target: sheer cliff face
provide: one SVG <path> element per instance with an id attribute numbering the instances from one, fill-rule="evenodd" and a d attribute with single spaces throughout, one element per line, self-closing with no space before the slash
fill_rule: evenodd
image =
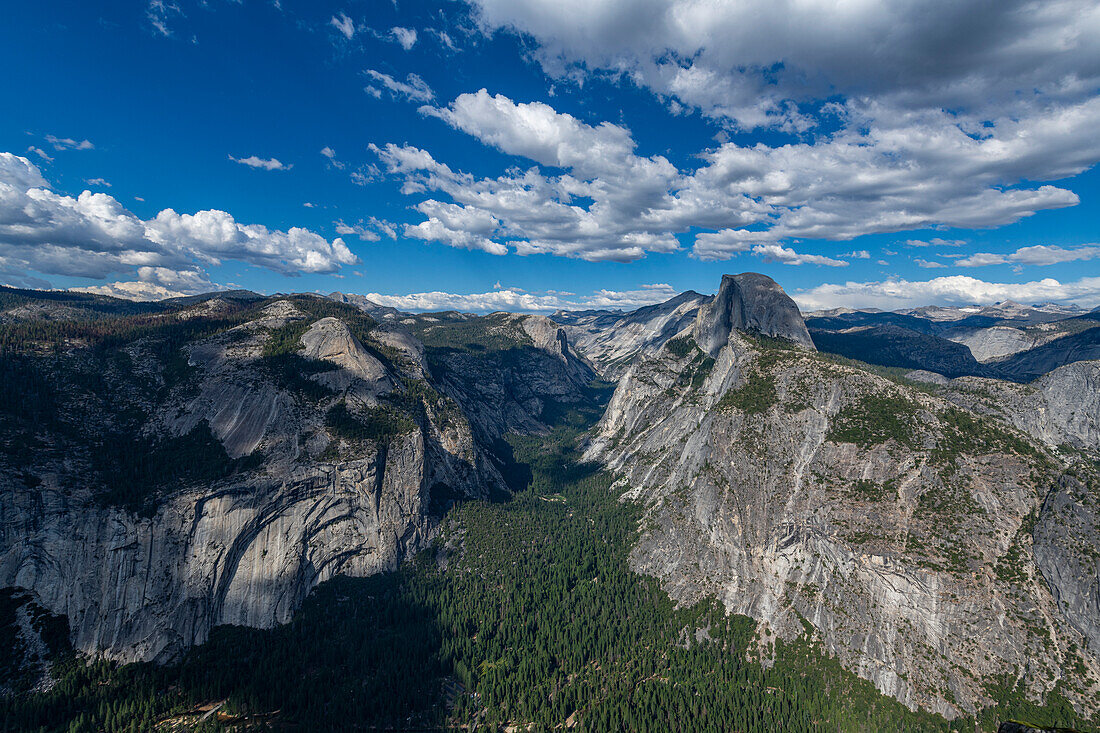
<path id="1" fill-rule="evenodd" d="M 165 660 L 205 638 L 213 625 L 230 623 L 266 628 L 287 621 L 314 585 L 337 574 L 366 575 L 390 568 L 426 544 L 446 502 L 455 497 L 485 496 L 500 477 L 477 449 L 470 428 L 455 405 L 424 382 L 414 342 L 389 333 L 364 344 L 339 317 L 316 318 L 289 301 L 279 301 L 225 332 L 182 345 L 188 377 L 171 388 L 164 381 L 169 366 L 150 354 L 141 339 L 127 347 L 131 361 L 124 376 L 107 369 L 101 379 L 135 390 L 141 378 L 155 383 L 147 401 L 128 393 L 133 405 L 88 406 L 76 388 L 58 412 L 86 411 L 84 419 L 112 422 L 123 407 L 144 410 L 142 433 L 158 441 L 191 434 L 206 425 L 231 459 L 247 456 L 231 474 L 166 491 L 142 512 L 105 501 L 89 479 L 87 449 L 60 428 L 46 440 L 69 446 L 70 454 L 0 474 L 0 585 L 28 588 L 45 608 L 67 616 L 76 648 L 125 660 Z M 329 413 L 338 405 L 366 426 L 386 415 L 391 421 L 385 434 L 340 431 Z M 291 331 L 293 368 L 305 370 L 286 379 L 269 354 L 273 337 Z"/>
<path id="2" fill-rule="evenodd" d="M 713 357 L 726 345 L 733 331 L 749 331 L 786 339 L 806 348 L 813 349 L 813 344 L 806 326 L 796 305 L 773 279 L 757 273 L 744 273 L 737 275 L 724 275 L 719 290 L 714 299 L 700 307 L 693 330 L 694 338 L 700 349 Z"/>
<path id="3" fill-rule="evenodd" d="M 850 669 L 906 704 L 953 716 L 988 702 L 984 684 L 1006 674 L 1036 698 L 1061 680 L 1071 699 L 1087 710 L 1097 703 L 1100 651 L 1092 641 L 1096 628 L 1087 548 L 1096 546 L 1096 512 L 1080 498 L 1089 491 L 1066 489 L 1060 459 L 1020 430 L 942 398 L 840 363 L 800 346 L 801 338 L 784 343 L 745 334 L 737 324 L 764 324 L 775 335 L 801 334 L 802 329 L 752 314 L 755 307 L 722 283 L 731 297 L 701 311 L 697 323 L 650 358 L 638 361 L 621 380 L 586 454 L 616 472 L 627 497 L 646 506 L 642 538 L 630 557 L 636 570 L 658 577 L 673 598 L 686 604 L 716 594 L 731 612 L 746 613 L 784 638 L 808 628 Z M 1065 530 L 1067 512 L 1048 508 L 1061 503 L 1073 507 L 1073 531 Z M 1051 580 L 1051 568 L 1072 568 L 1072 578 Z M 713 310 L 724 302 L 729 314 Z"/>
<path id="4" fill-rule="evenodd" d="M 552 318 L 562 325 L 568 337 L 582 355 L 606 378 L 617 379 L 627 370 L 634 359 L 653 353 L 666 341 L 694 322 L 701 306 L 711 300 L 712 296 L 702 295 L 693 291 L 687 291 L 665 302 L 626 313 L 603 311 L 574 313 L 566 312 L 556 313 Z"/>
<path id="5" fill-rule="evenodd" d="M 562 327 L 545 317 L 496 313 L 484 317 L 428 315 L 408 319 L 408 326 L 426 344 L 426 360 L 443 391 L 460 405 L 479 441 L 487 445 L 508 433 L 541 433 L 548 429 L 543 413 L 553 412 L 557 406 L 575 405 L 585 400 L 585 390 L 596 375 L 591 366 L 576 354 Z"/>

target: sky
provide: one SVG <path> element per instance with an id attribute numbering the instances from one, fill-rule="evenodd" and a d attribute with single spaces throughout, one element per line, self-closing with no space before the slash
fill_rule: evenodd
<path id="1" fill-rule="evenodd" d="M 0 30 L 0 122 L 0 282 L 17 287 L 78 289 L 146 300 L 234 287 L 264 292 L 353 292 L 404 310 L 550 311 L 560 308 L 635 308 L 689 289 L 713 293 L 724 272 L 758 271 L 775 278 L 805 311 L 839 306 L 888 308 L 1016 301 L 1100 304 L 1100 6 L 1095 0 L 629 0 L 492 0 L 299 2 L 295 0 L 138 0 L 96 2 L 7 2 Z"/>

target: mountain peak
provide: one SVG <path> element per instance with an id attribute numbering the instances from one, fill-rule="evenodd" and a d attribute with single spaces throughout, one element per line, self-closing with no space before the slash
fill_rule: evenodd
<path id="1" fill-rule="evenodd" d="M 749 272 L 735 275 L 725 274 L 715 299 L 700 308 L 694 328 L 694 337 L 701 348 L 714 357 L 726 343 L 732 330 L 755 331 L 771 337 L 785 338 L 810 349 L 815 349 L 797 305 L 772 278 L 762 274 Z"/>

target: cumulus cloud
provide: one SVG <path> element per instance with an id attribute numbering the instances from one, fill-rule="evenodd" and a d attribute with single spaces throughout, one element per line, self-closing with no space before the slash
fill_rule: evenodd
<path id="1" fill-rule="evenodd" d="M 113 282 L 100 285 L 73 287 L 72 291 L 100 294 L 137 301 L 150 301 L 196 293 L 225 289 L 221 286 L 211 283 L 205 273 L 198 269 L 184 270 L 176 270 L 160 267 L 142 267 L 137 270 L 138 280 Z"/>
<path id="2" fill-rule="evenodd" d="M 944 268 L 948 266 L 940 262 L 927 260 L 922 258 L 914 258 L 913 262 L 920 267 L 925 269 Z"/>
<path id="3" fill-rule="evenodd" d="M 976 253 L 957 261 L 957 266 L 968 267 L 975 267 L 1004 264 L 1013 264 L 1042 266 L 1100 258 L 1100 246 L 1090 245 L 1067 249 L 1057 246 L 1038 245 L 1020 248 L 1010 254 Z"/>
<path id="4" fill-rule="evenodd" d="M 416 208 L 423 213 L 436 212 L 434 219 L 412 227 L 407 234 L 462 247 L 505 253 L 510 245 L 520 254 L 548 253 L 591 260 L 631 261 L 651 252 L 669 252 L 681 249 L 676 234 L 692 226 L 715 227 L 752 224 L 766 217 L 766 208 L 748 197 L 705 189 L 662 156 L 642 157 L 634 154 L 635 143 L 628 129 L 608 123 L 592 126 L 541 103 L 517 103 L 500 95 L 493 96 L 485 90 L 460 96 L 447 108 L 422 107 L 424 111 L 510 155 L 526 158 L 556 171 L 549 174 L 536 168 L 511 170 L 497 178 L 480 179 L 453 170 L 424 150 L 406 145 L 371 146 L 391 174 L 403 179 L 404 193 L 443 192 L 453 201 L 424 200 Z M 476 225 L 476 230 L 456 230 L 464 221 Z M 448 221 L 437 214 L 447 211 Z M 456 207 L 466 212 L 459 218 Z"/>
<path id="5" fill-rule="evenodd" d="M 267 170 L 288 170 L 293 167 L 291 164 L 285 164 L 274 158 L 266 159 L 260 158 L 254 155 L 243 158 L 237 158 L 230 154 L 228 157 L 231 161 L 239 163 L 253 168 Z"/>
<path id="6" fill-rule="evenodd" d="M 389 91 L 396 97 L 401 97 L 407 100 L 422 103 L 431 101 L 434 97 L 434 93 L 422 78 L 413 73 L 408 74 L 404 82 L 398 80 L 392 76 L 376 70 L 366 70 L 367 76 Z M 366 87 L 366 91 L 376 97 L 381 97 L 381 90 L 374 85 Z"/>
<path id="7" fill-rule="evenodd" d="M 762 257 L 768 262 L 775 262 L 792 265 L 814 264 L 835 267 L 842 267 L 849 266 L 848 262 L 819 255 L 798 253 L 792 249 L 776 244 L 763 244 L 752 247 L 753 253 Z"/>
<path id="8" fill-rule="evenodd" d="M 944 276 L 925 281 L 913 281 L 894 279 L 872 282 L 848 282 L 841 284 L 823 284 L 810 289 L 792 292 L 791 296 L 803 311 L 808 311 L 839 307 L 875 307 L 889 310 L 935 304 L 952 306 L 995 303 L 999 301 L 1073 303 L 1089 308 L 1100 305 L 1100 277 L 1089 277 L 1064 283 L 1052 278 L 1020 283 L 989 282 L 967 276 Z"/>
<path id="9" fill-rule="evenodd" d="M 340 13 L 339 18 L 332 16 L 328 24 L 334 28 L 348 40 L 351 40 L 355 34 L 356 28 L 354 21 L 344 13 Z"/>
<path id="10" fill-rule="evenodd" d="M 1077 194 L 1051 182 L 1075 176 L 1100 160 L 1100 139 L 1093 131 L 1100 114 L 1100 7 L 1090 0 L 1026 3 L 892 1 L 768 0 L 716 4 L 707 0 L 593 0 L 580 3 L 555 0 L 469 0 L 483 32 L 515 31 L 551 76 L 572 82 L 599 74 L 650 89 L 671 111 L 697 110 L 732 129 L 772 128 L 789 133 L 789 144 L 737 145 L 728 134 L 717 134 L 718 147 L 700 152 L 704 164 L 693 170 L 679 170 L 662 157 L 639 155 L 629 129 L 610 122 L 588 124 L 539 103 L 524 104 L 483 92 L 459 97 L 449 107 L 424 110 L 491 146 L 551 169 L 449 183 L 479 190 L 457 195 L 418 178 L 404 183 L 408 193 L 442 190 L 460 205 L 479 205 L 502 222 L 496 242 L 515 241 L 514 249 L 626 260 L 679 246 L 671 240 L 686 231 L 680 215 L 690 209 L 699 217 L 693 255 L 706 259 L 728 258 L 757 244 L 780 244 L 799 237 L 844 241 L 866 234 L 937 228 L 999 227 L 1043 211 L 1078 204 Z M 534 214 L 517 216 L 502 199 L 536 203 Z M 763 239 L 737 239 L 724 232 L 745 229 L 766 233 Z M 551 222 L 566 222 L 567 236 L 544 236 Z M 909 246 L 957 246 L 960 242 L 910 240 Z"/>
<path id="11" fill-rule="evenodd" d="M 230 213 L 212 209 L 185 215 L 166 208 L 149 220 L 141 219 L 108 194 L 85 191 L 74 197 L 53 191 L 37 167 L 26 158 L 9 153 L 0 153 L 0 259 L 8 281 L 29 272 L 101 279 L 122 273 L 136 273 L 138 281 L 157 284 L 173 290 L 198 287 L 203 267 L 234 259 L 288 275 L 303 273 L 329 273 L 358 260 L 341 239 L 329 240 L 309 230 L 295 227 L 282 231 L 238 223 Z"/>
<path id="12" fill-rule="evenodd" d="M 494 289 L 487 293 L 459 294 L 435 291 L 400 295 L 388 295 L 376 293 L 365 293 L 367 298 L 381 305 L 397 308 L 401 310 L 417 312 L 451 310 L 482 313 L 496 311 L 543 313 L 564 309 L 568 310 L 595 309 L 627 310 L 665 301 L 678 293 L 667 283 L 656 283 L 642 286 L 636 290 L 623 291 L 599 290 L 587 296 L 577 296 L 571 293 L 557 292 L 531 293 L 516 287 Z"/>
<path id="13" fill-rule="evenodd" d="M 102 285 L 71 287 L 69 291 L 103 295 L 135 301 L 158 301 L 163 299 L 183 296 L 190 293 L 183 291 L 176 291 L 158 284 L 139 281 L 120 281 Z"/>
<path id="14" fill-rule="evenodd" d="M 417 30 L 403 27 L 394 27 L 390 29 L 393 38 L 404 50 L 409 51 L 417 43 Z"/>
<path id="15" fill-rule="evenodd" d="M 1090 0 L 1062 0 L 1048 3 L 992 2 L 977 0 L 928 3 L 924 0 L 875 0 L 839 4 L 830 0 L 750 0 L 720 4 L 705 0 L 587 0 L 578 3 L 555 0 L 470 0 L 485 32 L 507 29 L 528 35 L 537 43 L 535 53 L 549 73 L 560 76 L 595 73 L 622 75 L 660 95 L 744 127 L 808 124 L 798 105 L 839 94 L 848 99 L 875 98 L 904 109 L 967 108 L 988 118 L 990 109 L 1019 105 L 1021 94 L 1040 100 L 1094 97 L 1100 76 L 1100 8 Z"/>
<path id="16" fill-rule="evenodd" d="M 320 150 L 320 154 L 327 159 L 328 164 L 339 170 L 343 170 L 345 168 L 345 164 L 337 158 L 335 151 L 330 146 L 326 146 Z"/>
<path id="17" fill-rule="evenodd" d="M 402 191 L 411 195 L 442 191 L 480 223 L 489 215 L 501 223 L 492 233 L 481 231 L 476 241 L 485 246 L 486 238 L 523 254 L 545 252 L 588 259 L 628 261 L 649 253 L 679 250 L 678 236 L 693 228 L 707 230 L 696 235 L 692 254 L 702 259 L 725 259 L 754 247 L 802 238 L 844 241 L 863 235 L 933 227 L 993 227 L 1011 223 L 1042 210 L 1076 205 L 1077 194 L 1054 185 L 1018 186 L 1019 179 L 1048 180 L 1079 173 L 1100 155 L 1100 140 L 1092 132 L 1092 120 L 1100 115 L 1100 99 L 1025 120 L 1006 120 L 986 128 L 985 136 L 971 134 L 942 110 L 897 116 L 879 115 L 822 142 L 744 146 L 729 142 L 702 152 L 695 170 L 680 170 L 662 155 L 641 156 L 629 129 L 606 121 L 593 126 L 540 102 L 520 103 L 484 90 L 459 96 L 447 107 L 424 106 L 421 110 L 503 152 L 538 164 L 525 170 L 516 168 L 496 178 L 476 179 L 435 160 L 429 151 L 406 145 L 375 148 L 389 172 L 404 179 Z M 442 233 L 438 241 L 469 247 L 472 240 L 429 223 L 421 234 Z"/>
<path id="18" fill-rule="evenodd" d="M 94 178 L 86 179 L 85 183 L 91 186 L 96 186 L 110 188 L 111 184 L 103 178 L 98 177 Z"/>

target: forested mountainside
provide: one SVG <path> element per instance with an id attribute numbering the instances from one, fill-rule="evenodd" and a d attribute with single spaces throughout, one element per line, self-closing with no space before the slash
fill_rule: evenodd
<path id="1" fill-rule="evenodd" d="M 634 313 L 537 316 L 399 313 L 358 298 L 233 294 L 135 307 L 89 296 L 3 291 L 0 358 L 11 392 L 4 394 L 0 560 L 0 730 L 389 729 L 774 730 L 994 730 L 1006 718 L 1086 729 L 1097 727 L 1100 671 L 1100 362 L 1074 362 L 1028 384 L 885 368 L 817 351 L 798 310 L 773 281 L 750 274 L 725 277 L 717 297 L 690 294 Z"/>

